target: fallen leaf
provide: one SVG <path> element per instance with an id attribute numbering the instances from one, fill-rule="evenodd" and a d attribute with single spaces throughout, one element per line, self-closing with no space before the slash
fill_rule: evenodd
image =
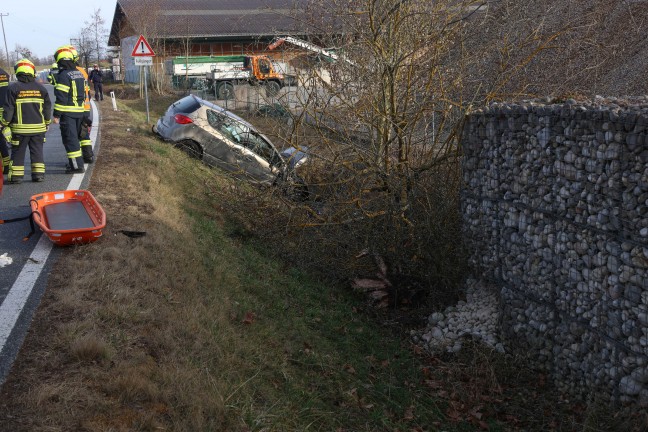
<path id="1" fill-rule="evenodd" d="M 446 412 L 446 416 L 448 417 L 450 421 L 454 422 L 458 422 L 462 420 L 462 418 L 461 413 L 457 410 L 453 408 L 449 408 Z"/>
<path id="2" fill-rule="evenodd" d="M 243 318 L 242 323 L 247 324 L 251 324 L 255 321 L 256 315 L 254 312 L 249 311 L 247 312 L 246 313 L 244 319 Z"/>
<path id="3" fill-rule="evenodd" d="M 386 288 L 388 286 L 385 282 L 381 280 L 371 279 L 354 279 L 352 283 L 353 287 L 358 290 L 367 291 Z"/>
<path id="4" fill-rule="evenodd" d="M 351 374 L 355 374 L 356 372 L 354 368 L 349 364 L 345 364 L 343 367 L 343 369 L 347 371 L 347 372 Z"/>
<path id="5" fill-rule="evenodd" d="M 373 291 L 368 295 L 372 298 L 378 300 L 385 298 L 387 295 L 388 297 L 388 292 L 383 290 L 375 290 L 377 291 Z"/>

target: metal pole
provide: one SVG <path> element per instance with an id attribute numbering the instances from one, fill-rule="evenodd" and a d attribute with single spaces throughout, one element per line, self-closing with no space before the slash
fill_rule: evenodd
<path id="1" fill-rule="evenodd" d="M 7 14 L 0 13 L 0 22 L 2 26 L 3 35 L 5 48 L 5 51 L 7 59 L 7 67 L 9 67 L 10 66 L 9 53 L 7 45 L 6 37 L 4 27 L 3 19 L 1 19 L 5 16 L 7 16 L 10 14 L 6 13 Z"/>
<path id="2" fill-rule="evenodd" d="M 147 88 L 148 86 L 147 76 L 147 72 L 148 66 L 144 66 L 144 85 L 146 104 L 146 112 L 147 124 L 151 123 L 150 122 L 149 109 L 149 104 Z"/>

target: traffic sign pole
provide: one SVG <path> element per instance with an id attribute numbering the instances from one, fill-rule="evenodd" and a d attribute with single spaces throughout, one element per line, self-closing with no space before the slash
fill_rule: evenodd
<path id="1" fill-rule="evenodd" d="M 151 123 L 150 122 L 148 91 L 148 80 L 147 73 L 149 65 L 152 65 L 152 57 L 155 55 L 151 47 L 143 35 L 140 35 L 132 50 L 131 56 L 133 57 L 135 64 L 144 68 L 144 86 L 146 105 L 146 112 L 147 124 Z"/>
<path id="2" fill-rule="evenodd" d="M 148 66 L 142 66 L 144 69 L 144 85 L 146 104 L 146 112 L 147 124 L 150 124 L 149 107 L 149 102 L 147 89 L 148 87 L 147 72 Z"/>

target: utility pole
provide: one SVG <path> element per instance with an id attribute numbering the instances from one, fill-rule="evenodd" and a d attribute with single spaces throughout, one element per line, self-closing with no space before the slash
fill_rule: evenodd
<path id="1" fill-rule="evenodd" d="M 5 51 L 7 59 L 7 67 L 9 67 L 10 66 L 9 53 L 7 46 L 7 44 L 5 32 L 4 28 L 3 17 L 9 15 L 9 13 L 0 13 L 0 22 L 2 26 L 3 35 L 5 48 Z"/>

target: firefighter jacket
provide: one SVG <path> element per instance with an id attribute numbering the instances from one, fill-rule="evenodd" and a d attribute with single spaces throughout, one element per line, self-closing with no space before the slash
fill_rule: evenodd
<path id="1" fill-rule="evenodd" d="M 47 128 L 51 121 L 51 101 L 48 93 L 44 86 L 39 83 L 35 82 L 34 77 L 20 73 L 17 76 L 17 81 L 10 84 L 7 91 L 6 97 L 3 103 L 3 116 L 0 120 L 3 126 L 9 126 L 13 135 L 35 135 L 46 132 Z"/>
<path id="2" fill-rule="evenodd" d="M 83 117 L 85 110 L 84 104 L 87 83 L 82 73 L 75 66 L 65 67 L 59 68 L 59 72 L 56 76 L 55 94 L 54 117 L 60 117 L 64 114 L 74 117 Z"/>
<path id="3" fill-rule="evenodd" d="M 5 99 L 8 88 L 9 82 L 9 75 L 6 71 L 1 68 L 0 69 L 0 119 L 2 119 L 3 107 L 3 102 Z"/>
<path id="4" fill-rule="evenodd" d="M 52 70 L 48 73 L 47 78 L 48 82 L 53 86 L 56 86 L 56 75 L 58 74 L 58 70 Z"/>

